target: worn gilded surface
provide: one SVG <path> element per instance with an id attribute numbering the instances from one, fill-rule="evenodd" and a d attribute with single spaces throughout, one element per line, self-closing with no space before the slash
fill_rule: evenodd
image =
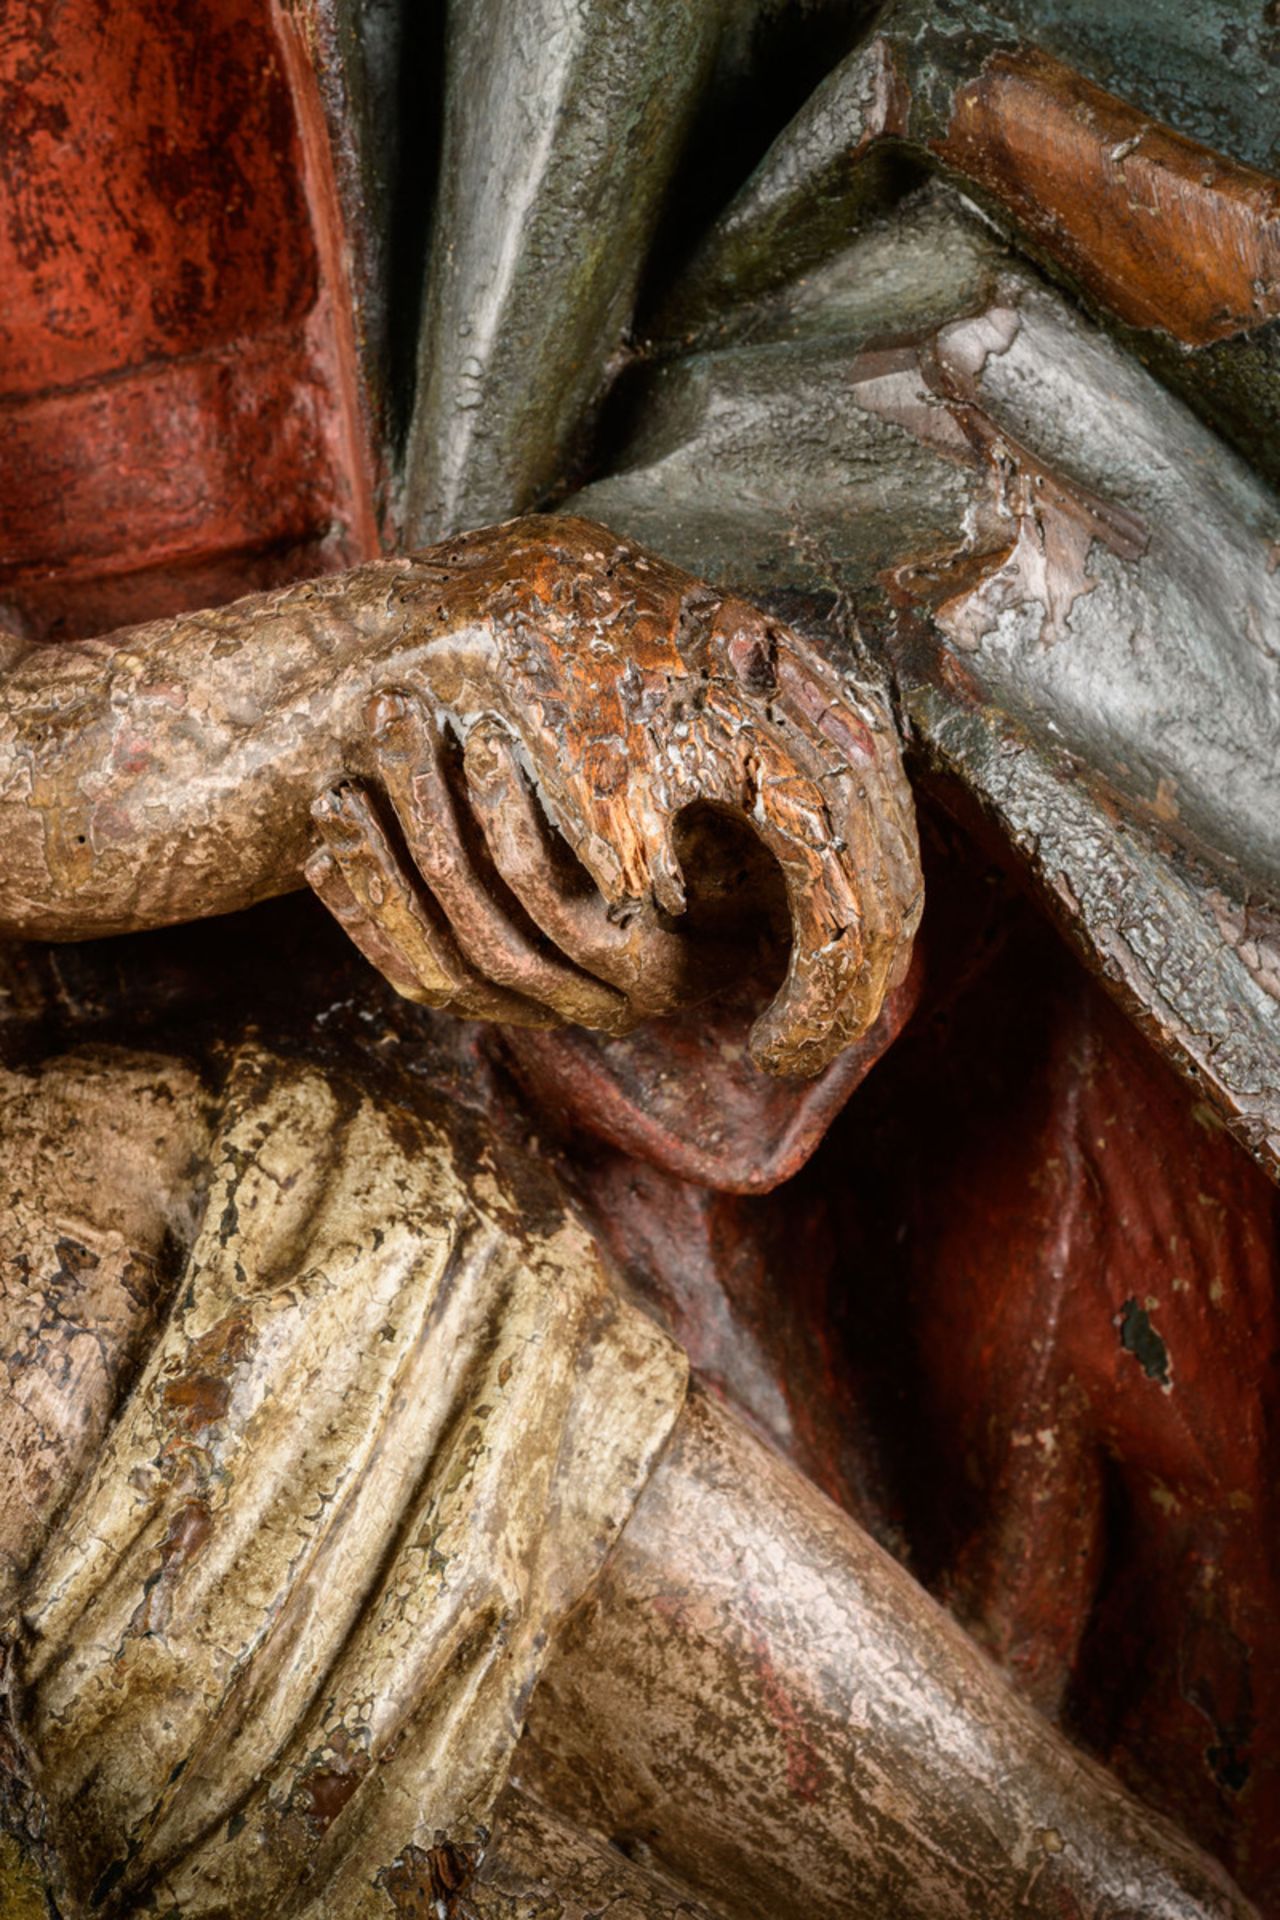
<path id="1" fill-rule="evenodd" d="M 209 0 L 193 11 L 140 0 L 21 0 L 0 32 L 0 922 L 2 1321 L 0 1914 L 477 1920 L 756 1920 L 760 1913 L 904 1920 L 1243 1920 L 1280 1915 L 1277 1197 L 1280 1065 L 1279 18 L 1270 0 L 591 0 Z"/>

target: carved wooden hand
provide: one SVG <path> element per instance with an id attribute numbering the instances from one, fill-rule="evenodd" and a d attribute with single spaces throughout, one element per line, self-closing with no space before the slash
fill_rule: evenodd
<path id="1" fill-rule="evenodd" d="M 855 697 L 804 643 L 743 601 L 720 595 L 586 520 L 530 518 L 322 580 L 79 644 L 33 648 L 0 680 L 0 927 L 23 938 L 79 939 L 231 911 L 309 880 L 374 963 L 406 994 L 463 1013 L 505 1021 L 575 1021 L 613 1031 L 696 998 L 742 970 L 742 951 L 729 951 L 687 906 L 677 847 L 696 806 L 745 819 L 779 864 L 792 940 L 784 985 L 753 1031 L 753 1057 L 774 1073 L 813 1073 L 867 1029 L 906 967 L 921 903 L 912 807 L 889 718 Z M 694 902 L 722 880 L 714 835 L 691 839 Z"/>
<path id="2" fill-rule="evenodd" d="M 868 1028 L 905 969 L 922 901 L 912 808 L 888 717 L 855 700 L 825 663 L 795 636 L 744 601 L 721 595 L 586 521 L 523 520 L 456 541 L 436 554 L 468 584 L 451 590 L 451 622 L 427 650 L 411 655 L 369 705 L 375 791 L 346 783 L 326 793 L 313 810 L 324 844 L 306 865 L 307 878 L 374 964 L 409 996 L 480 1017 L 544 1024 L 555 1017 L 617 1032 L 646 1014 L 668 1011 L 708 990 L 706 958 L 678 926 L 688 897 L 677 844 L 689 808 L 710 807 L 747 820 L 782 870 L 792 935 L 784 985 L 751 1033 L 755 1060 L 773 1073 L 814 1073 Z M 403 590 L 430 600 L 429 577 Z"/>

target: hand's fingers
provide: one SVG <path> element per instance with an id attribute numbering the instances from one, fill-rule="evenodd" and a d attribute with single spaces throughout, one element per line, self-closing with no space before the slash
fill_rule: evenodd
<path id="1" fill-rule="evenodd" d="M 461 649 L 437 648 L 419 669 L 437 709 L 454 715 L 464 736 L 494 720 L 521 740 L 536 771 L 538 790 L 548 816 L 614 916 L 630 916 L 653 896 L 669 914 L 679 914 L 684 904 L 678 876 L 652 872 L 648 849 L 659 836 L 646 834 L 643 813 L 642 757 L 649 743 L 632 742 L 628 724 L 615 723 L 606 698 L 604 713 L 592 712 L 588 726 L 582 703 L 618 679 L 617 661 L 578 661 L 572 647 L 552 647 L 543 636 L 533 636 L 516 659 L 466 656 Z"/>
<path id="2" fill-rule="evenodd" d="M 723 654 L 737 684 L 721 679 L 702 709 L 699 746 L 710 785 L 721 782 L 723 802 L 743 809 L 783 870 L 792 925 L 792 948 L 785 986 L 752 1032 L 752 1053 L 758 1064 L 778 1073 L 814 1073 L 873 1024 L 887 991 L 905 972 L 920 906 L 920 879 L 912 809 L 888 717 L 859 711 L 829 666 L 784 630 L 729 602 L 721 611 Z"/>
<path id="3" fill-rule="evenodd" d="M 779 1074 L 814 1074 L 871 1025 L 880 1010 L 885 984 L 878 957 L 867 950 L 857 892 L 843 859 L 821 791 L 813 783 L 785 770 L 760 769 L 758 802 L 753 817 L 757 831 L 782 868 L 790 910 L 792 941 L 786 979 L 776 998 L 752 1028 L 751 1055 L 764 1070 Z"/>
<path id="4" fill-rule="evenodd" d="M 627 1003 L 617 991 L 549 951 L 535 925 L 526 926 L 518 900 L 510 911 L 495 898 L 495 877 L 484 871 L 468 842 L 467 827 L 444 768 L 442 744 L 431 713 L 410 696 L 390 692 L 374 697 L 370 715 L 380 777 L 396 813 L 410 857 L 446 916 L 460 948 L 486 978 L 541 1003 L 566 1021 L 615 1032 L 628 1023 Z"/>
<path id="5" fill-rule="evenodd" d="M 448 999 L 431 993 L 426 989 L 394 942 L 360 905 L 343 875 L 342 869 L 326 846 L 311 853 L 304 866 L 304 876 L 312 889 L 365 958 L 403 997 L 427 1004 L 445 1005 Z"/>
<path id="6" fill-rule="evenodd" d="M 890 989 L 904 977 L 923 898 L 913 807 L 888 712 L 858 711 L 826 665 L 789 641 L 778 648 L 776 712 L 781 711 L 815 743 L 814 760 L 807 770 L 822 792 L 836 845 L 858 902 L 869 983 L 873 989 L 882 961 Z"/>
<path id="7" fill-rule="evenodd" d="M 906 974 L 924 900 L 913 799 L 901 764 L 896 731 L 888 711 L 874 704 L 859 711 L 825 663 L 791 642 L 778 650 L 778 702 L 790 716 L 801 715 L 818 742 L 817 780 L 858 901 L 868 984 L 867 1013 L 874 1020 L 878 997 L 898 986 Z"/>
<path id="8" fill-rule="evenodd" d="M 696 746 L 697 780 L 701 795 L 744 813 L 782 869 L 793 939 L 784 987 L 752 1030 L 751 1052 L 758 1065 L 776 1074 L 814 1074 L 871 1026 L 878 1014 L 891 976 L 904 955 L 903 920 L 894 903 L 899 888 L 889 883 L 875 815 L 876 765 L 853 766 L 814 745 L 811 718 L 781 722 L 723 685 L 711 692 L 701 713 Z"/>
<path id="9" fill-rule="evenodd" d="M 582 968 L 622 990 L 636 1015 L 670 1012 L 689 1001 L 698 969 L 687 940 L 655 924 L 653 913 L 638 907 L 624 924 L 610 918 L 605 901 L 566 845 L 558 849 L 522 767 L 512 737 L 500 721 L 480 720 L 468 735 L 464 756 L 468 794 L 495 865 L 508 887 L 543 934 Z"/>
<path id="10" fill-rule="evenodd" d="M 345 908 L 356 944 L 405 996 L 439 1008 L 509 1024 L 550 1025 L 553 1018 L 542 1008 L 488 983 L 469 963 L 406 874 L 365 794 L 347 786 L 323 794 L 312 807 L 313 818 L 354 908 Z M 330 896 L 339 897 L 333 876 L 322 876 Z"/>
<path id="11" fill-rule="evenodd" d="M 817 653 L 784 628 L 735 601 L 725 601 L 718 616 L 719 637 L 725 661 L 741 691 L 751 703 L 760 721 L 798 729 L 797 747 L 814 755 L 818 764 L 837 767 L 858 762 L 869 766 L 874 759 L 876 743 L 866 718 L 854 709 L 835 671 Z"/>
<path id="12" fill-rule="evenodd" d="M 786 980 L 778 995 L 753 1028 L 750 1045 L 756 1063 L 774 1073 L 812 1075 L 869 1030 L 880 1013 L 887 992 L 904 974 L 918 912 L 918 890 L 909 898 L 910 917 L 896 905 L 897 887 L 886 882 L 883 853 L 872 834 L 859 833 L 861 854 L 851 833 L 835 831 L 824 795 L 808 781 L 782 778 L 771 784 L 765 776 L 757 819 L 762 837 L 778 859 L 785 876 L 792 923 L 792 947 Z"/>

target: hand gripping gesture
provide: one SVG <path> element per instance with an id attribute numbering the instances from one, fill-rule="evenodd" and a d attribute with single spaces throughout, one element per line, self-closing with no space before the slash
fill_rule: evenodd
<path id="1" fill-rule="evenodd" d="M 890 718 L 853 693 L 809 645 L 747 602 L 715 592 L 601 528 L 569 518 L 531 518 L 457 539 L 422 559 L 396 586 L 401 617 L 416 598 L 433 637 L 394 656 L 366 708 L 370 736 L 351 778 L 326 789 L 312 810 L 321 843 L 306 864 L 306 878 L 370 960 L 406 996 L 469 1016 L 536 1024 L 576 1022 L 612 1033 L 706 995 L 732 962 L 721 941 L 700 938 L 685 914 L 691 895 L 726 877 L 682 872 L 681 844 L 715 852 L 716 838 L 689 841 L 688 822 L 709 813 L 746 822 L 775 861 L 784 885 L 790 942 L 784 982 L 751 1031 L 751 1056 L 770 1073 L 811 1076 L 868 1029 L 906 968 L 923 898 L 912 807 Z"/>

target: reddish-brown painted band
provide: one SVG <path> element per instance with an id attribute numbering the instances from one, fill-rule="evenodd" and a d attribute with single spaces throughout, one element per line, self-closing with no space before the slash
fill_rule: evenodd
<path id="1" fill-rule="evenodd" d="M 1041 50 L 1030 47 L 996 55 L 956 94 L 949 129 L 934 148 L 942 159 L 995 196 L 1034 242 L 1065 267 L 1091 296 L 1131 326 L 1165 331 L 1188 346 L 1201 346 L 1256 327 L 1280 312 L 1280 182 L 1158 124 Z"/>

